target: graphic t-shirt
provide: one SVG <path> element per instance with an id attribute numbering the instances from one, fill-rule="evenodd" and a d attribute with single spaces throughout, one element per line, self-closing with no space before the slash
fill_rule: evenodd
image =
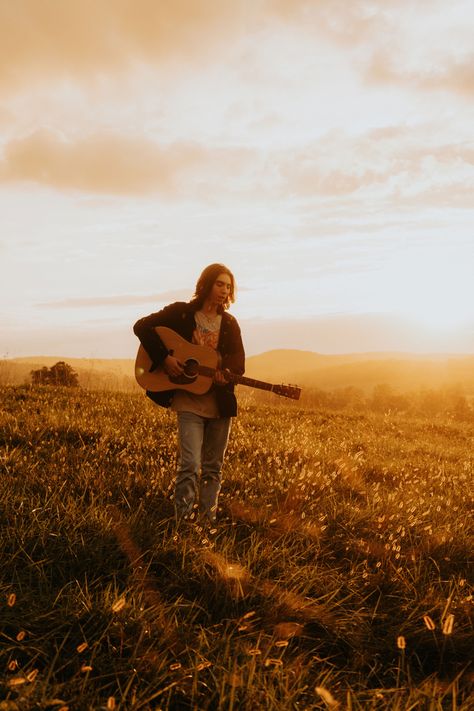
<path id="1" fill-rule="evenodd" d="M 170 407 L 177 412 L 184 411 L 191 412 L 200 416 L 210 418 L 215 418 L 220 417 L 214 392 L 212 390 L 200 395 L 177 389 Z M 192 342 L 197 345 L 206 346 L 217 350 L 222 316 L 209 317 L 203 311 L 197 311 L 195 315 L 196 328 L 193 333 L 193 337 Z"/>

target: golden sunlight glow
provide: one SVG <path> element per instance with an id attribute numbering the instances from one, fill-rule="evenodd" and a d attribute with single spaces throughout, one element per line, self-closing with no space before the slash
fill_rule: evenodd
<path id="1" fill-rule="evenodd" d="M 248 355 L 277 348 L 335 352 L 440 349 L 451 352 L 474 352 L 474 254 L 472 242 L 474 175 L 472 144 L 472 40 L 466 28 L 466 0 L 368 3 L 363 0 L 324 3 L 307 0 L 267 0 L 243 5 L 239 0 L 183 0 L 177 4 L 143 0 L 43 3 L 0 3 L 0 211 L 2 215 L 0 297 L 4 305 L 0 345 L 2 356 L 41 354 L 93 357 L 134 357 L 137 345 L 130 324 L 171 301 L 191 298 L 196 278 L 206 264 L 223 261 L 236 274 L 238 299 L 232 310 L 242 323 Z"/>
<path id="2" fill-rule="evenodd" d="M 472 281 L 472 263 L 468 260 L 469 250 L 464 253 L 465 260 L 461 263 L 455 249 L 427 245 L 425 249 L 410 254 L 404 263 L 393 263 L 396 275 L 392 275 L 394 282 L 398 274 L 399 286 L 397 293 L 397 307 L 400 314 L 408 316 L 417 322 L 429 328 L 445 332 L 473 322 Z"/>

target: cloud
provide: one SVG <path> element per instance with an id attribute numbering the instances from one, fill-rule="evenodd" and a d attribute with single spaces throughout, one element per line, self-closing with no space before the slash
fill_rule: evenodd
<path id="1" fill-rule="evenodd" d="M 80 0 L 17 0 L 0 3 L 0 87 L 12 91 L 48 78 L 94 81 L 102 75 L 121 73 L 140 63 L 160 66 L 170 60 L 199 62 L 214 57 L 216 52 L 228 48 L 230 38 L 234 42 L 249 34 L 254 26 L 258 30 L 277 21 L 298 23 L 311 18 L 312 29 L 342 37 L 365 36 L 368 28 L 381 22 L 382 13 L 366 12 L 366 3 L 359 0 L 333 0 L 329 3 L 321 0 L 262 0 L 258 3 L 242 3 L 238 0 L 178 0 L 159 2 L 155 0 Z"/>
<path id="2" fill-rule="evenodd" d="M 324 0 L 267 0 L 267 10 L 285 22 L 294 22 L 303 23 L 303 26 L 331 38 L 344 45 L 357 45 L 388 30 L 392 24 L 390 15 L 387 11 L 395 5 L 400 6 L 399 0 L 378 0 L 374 2 L 367 0 L 332 0 L 328 2 Z"/>
<path id="3" fill-rule="evenodd" d="M 465 204 L 466 194 L 471 190 L 474 182 L 472 145 L 462 139 L 447 141 L 442 125 L 434 122 L 411 126 L 403 125 L 374 129 L 354 136 L 342 131 L 331 131 L 319 140 L 299 151 L 281 153 L 278 162 L 278 170 L 281 180 L 278 188 L 283 194 L 309 198 L 335 198 L 342 209 L 342 199 L 354 200 L 367 195 L 372 203 L 389 200 L 399 205 L 405 202 L 413 204 L 419 199 L 419 204 L 432 204 L 432 196 L 441 196 L 444 190 L 442 201 L 443 206 L 458 206 Z"/>
<path id="4" fill-rule="evenodd" d="M 351 47 L 378 44 L 382 39 L 403 33 L 400 17 L 414 22 L 423 20 L 423 13 L 433 15 L 440 0 L 420 0 L 416 3 L 402 3 L 398 0 L 282 0 L 261 0 L 255 3 L 243 3 L 238 0 L 91 0 L 16 0 L 0 3 L 0 88 L 8 92 L 16 92 L 25 87 L 52 79 L 95 82 L 105 76 L 118 75 L 141 64 L 162 67 L 170 62 L 193 63 L 221 59 L 230 46 L 253 32 L 271 28 L 293 32 L 296 28 L 303 33 L 325 38 L 334 43 Z"/>
<path id="5" fill-rule="evenodd" d="M 168 57 L 187 58 L 207 55 L 210 40 L 217 42 L 226 28 L 233 26 L 232 18 L 240 14 L 239 5 L 218 0 L 174 0 L 170 3 L 150 0 L 49 0 L 17 0 L 0 3 L 0 86 L 15 90 L 22 85 L 48 77 L 67 78 L 73 77 L 94 79 L 102 73 L 108 74 L 127 69 L 135 63 L 161 62 Z"/>
<path id="6" fill-rule="evenodd" d="M 427 91 L 445 91 L 467 97 L 471 97 L 474 93 L 474 54 L 464 56 L 460 59 L 455 59 L 448 57 L 442 60 L 438 58 L 436 65 L 433 60 L 429 62 L 429 69 L 422 65 L 415 68 L 404 68 L 400 66 L 395 56 L 384 51 L 377 51 L 371 58 L 366 71 L 366 81 L 377 84 L 392 84 L 411 87 Z"/>
<path id="7" fill-rule="evenodd" d="M 40 308 L 54 309 L 69 308 L 90 308 L 106 306 L 128 306 L 152 303 L 158 304 L 169 303 L 176 301 L 186 301 L 190 299 L 191 294 L 189 289 L 176 289 L 155 294 L 143 295 L 120 295 L 96 297 L 71 298 L 58 301 L 46 302 L 35 305 Z"/>
<path id="8" fill-rule="evenodd" d="M 230 168 L 243 157 L 244 152 L 228 150 L 225 158 L 220 151 L 209 151 L 195 143 L 177 143 L 163 147 L 150 140 L 107 133 L 100 133 L 73 140 L 66 139 L 51 131 L 39 130 L 23 138 L 10 141 L 4 148 L 4 157 L 0 165 L 0 181 L 30 181 L 62 189 L 72 189 L 95 193 L 124 194 L 140 194 L 157 191 L 171 195 L 183 189 L 183 176 L 192 171 L 211 169 L 213 164 L 221 162 Z"/>
<path id="9" fill-rule="evenodd" d="M 156 192 L 169 196 L 201 193 L 201 198 L 210 198 L 208 183 L 219 186 L 219 192 L 226 186 L 225 179 L 238 181 L 243 176 L 254 174 L 255 156 L 254 151 L 243 148 L 209 148 L 194 142 L 178 142 L 166 145 L 161 145 L 150 139 L 114 133 L 101 132 L 82 137 L 67 138 L 58 133 L 43 129 L 6 143 L 0 163 L 0 182 L 17 182 L 26 181 L 49 186 L 62 190 L 75 190 L 99 194 L 123 195 L 128 194 L 139 195 Z"/>
<path id="10" fill-rule="evenodd" d="M 5 107 L 0 106 L 0 129 L 10 128 L 15 126 L 15 116 L 12 111 L 11 111 Z"/>
<path id="11" fill-rule="evenodd" d="M 205 201 L 218 201 L 226 197 L 232 200 L 244 197 L 250 201 L 265 199 L 281 200 L 290 198 L 352 199 L 361 193 L 370 193 L 371 201 L 393 197 L 396 201 L 435 189 L 445 190 L 448 203 L 459 187 L 472 185 L 473 147 L 466 141 L 446 142 L 441 126 L 434 123 L 414 126 L 390 126 L 353 136 L 341 131 L 331 131 L 320 139 L 298 150 L 279 150 L 235 148 L 210 148 L 197 143 L 177 143 L 161 145 L 149 139 L 104 132 L 70 139 L 52 131 L 41 130 L 6 144 L 0 166 L 0 182 L 28 181 L 64 190 L 74 190 L 101 195 L 142 195 L 159 193 L 168 197 L 191 197 Z"/>

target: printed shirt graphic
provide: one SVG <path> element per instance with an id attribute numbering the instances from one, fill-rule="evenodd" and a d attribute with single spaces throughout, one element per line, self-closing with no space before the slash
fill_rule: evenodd
<path id="1" fill-rule="evenodd" d="M 214 318 L 207 317 L 201 310 L 195 313 L 196 328 L 193 334 L 193 342 L 198 345 L 210 347 L 217 351 L 220 327 L 222 319 L 221 314 Z"/>
<path id="2" fill-rule="evenodd" d="M 183 411 L 190 412 L 208 418 L 215 418 L 219 417 L 219 413 L 215 396 L 212 390 L 200 395 L 177 389 L 170 408 L 178 412 Z M 221 314 L 213 318 L 207 317 L 202 311 L 198 311 L 195 315 L 196 327 L 193 333 L 193 343 L 197 345 L 209 347 L 217 350 L 220 329 L 222 318 Z"/>

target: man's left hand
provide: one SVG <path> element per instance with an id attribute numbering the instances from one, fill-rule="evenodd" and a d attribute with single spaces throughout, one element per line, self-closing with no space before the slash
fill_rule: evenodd
<path id="1" fill-rule="evenodd" d="M 215 373 L 214 378 L 214 382 L 219 385 L 224 385 L 229 382 L 227 378 L 226 377 L 226 371 L 218 370 Z"/>

